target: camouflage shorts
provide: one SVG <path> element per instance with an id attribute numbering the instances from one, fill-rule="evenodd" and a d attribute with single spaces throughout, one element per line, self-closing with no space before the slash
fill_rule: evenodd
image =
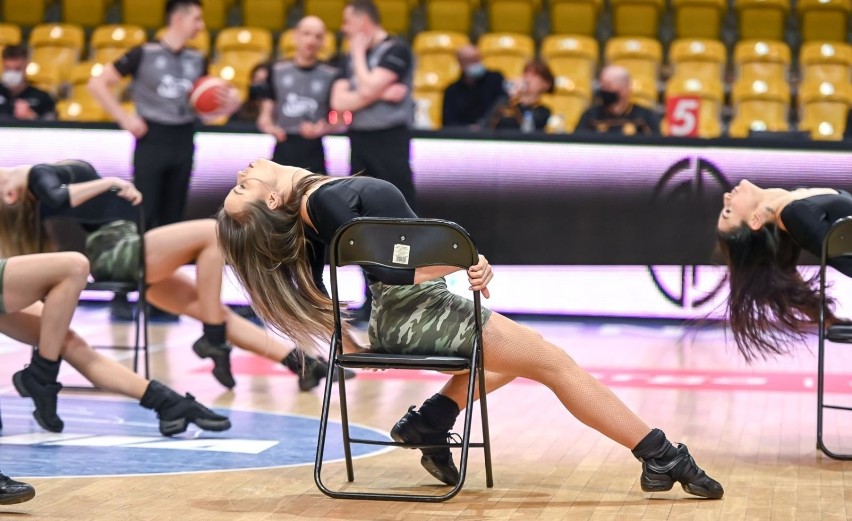
<path id="1" fill-rule="evenodd" d="M 136 224 L 125 220 L 119 220 L 105 225 L 89 235 L 86 241 L 86 255 L 90 262 L 92 275 L 95 281 L 124 282 L 135 282 L 139 276 L 141 245 L 140 238 Z"/>
<path id="2" fill-rule="evenodd" d="M 414 285 L 386 285 L 378 282 L 370 286 L 373 296 L 371 317 L 369 322 L 368 333 L 371 349 L 377 352 L 453 356 L 471 356 L 474 334 L 474 305 L 472 300 L 451 293 L 447 288 L 446 281 L 442 278 Z M 482 325 L 490 318 L 491 311 L 482 307 Z"/>

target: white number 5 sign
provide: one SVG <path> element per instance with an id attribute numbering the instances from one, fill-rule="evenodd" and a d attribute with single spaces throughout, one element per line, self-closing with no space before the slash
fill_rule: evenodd
<path id="1" fill-rule="evenodd" d="M 669 135 L 683 137 L 698 137 L 700 106 L 700 97 L 680 96 L 678 97 L 668 97 L 666 105 L 666 120 Z"/>

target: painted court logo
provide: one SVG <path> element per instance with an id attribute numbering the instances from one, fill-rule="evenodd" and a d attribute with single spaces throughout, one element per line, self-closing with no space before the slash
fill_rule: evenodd
<path id="1" fill-rule="evenodd" d="M 71 398 L 60 398 L 60 413 L 66 424 L 65 430 L 59 434 L 42 431 L 31 417 L 32 401 L 3 395 L 2 402 L 3 429 L 0 444 L 5 466 L 17 476 L 42 477 L 96 476 L 174 473 L 247 469 L 307 465 L 314 462 L 319 421 L 315 418 L 294 415 L 232 410 L 217 411 L 229 416 L 233 425 L 231 430 L 220 433 L 210 433 L 191 428 L 180 436 L 169 438 L 160 436 L 155 414 L 130 401 Z M 340 424 L 330 425 L 325 457 L 327 461 L 343 459 Z M 352 436 L 389 441 L 388 435 L 377 430 L 351 425 Z M 353 457 L 377 453 L 384 448 L 370 445 L 353 445 Z"/>

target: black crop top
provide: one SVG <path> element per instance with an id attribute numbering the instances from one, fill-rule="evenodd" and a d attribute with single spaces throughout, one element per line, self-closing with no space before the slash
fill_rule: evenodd
<path id="1" fill-rule="evenodd" d="M 844 191 L 838 191 L 838 194 L 829 194 L 817 195 L 793 201 L 782 210 L 780 217 L 787 231 L 795 243 L 818 258 L 821 256 L 822 244 L 825 237 L 832 224 L 837 220 L 844 217 L 852 216 L 852 195 Z M 848 276 L 852 277 L 852 258 L 844 257 L 838 257 L 829 261 L 829 265 Z"/>
<path id="2" fill-rule="evenodd" d="M 306 226 L 306 233 L 311 246 L 309 253 L 315 281 L 322 279 L 323 262 L 317 262 L 318 256 L 324 256 L 325 245 L 329 243 L 339 227 L 358 217 L 383 217 L 412 218 L 417 217 L 408 205 L 400 191 L 389 182 L 369 177 L 356 176 L 333 180 L 322 185 L 308 197 L 307 211 L 316 231 Z M 377 281 L 394 285 L 409 285 L 414 283 L 414 269 L 387 268 L 375 266 L 363 266 L 370 284 Z"/>
<path id="3" fill-rule="evenodd" d="M 135 215 L 128 204 L 109 192 L 97 196 L 75 207 L 71 206 L 68 185 L 102 179 L 91 164 L 83 161 L 64 161 L 56 164 L 37 164 L 29 170 L 27 182 L 28 189 L 40 204 L 39 209 L 42 218 L 65 217 L 72 219 L 90 230 L 106 223 L 121 219 L 133 219 Z"/>

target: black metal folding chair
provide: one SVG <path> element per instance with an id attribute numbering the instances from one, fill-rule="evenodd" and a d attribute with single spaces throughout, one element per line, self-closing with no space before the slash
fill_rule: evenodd
<path id="1" fill-rule="evenodd" d="M 463 228 L 452 222 L 430 219 L 358 218 L 339 228 L 330 246 L 331 290 L 334 309 L 335 328 L 332 338 L 315 465 L 315 482 L 322 492 L 333 498 L 379 500 L 441 502 L 454 497 L 464 485 L 470 447 L 484 448 L 487 488 L 493 486 L 484 373 L 480 293 L 473 292 L 475 320 L 474 344 L 471 357 L 430 356 L 374 353 L 343 354 L 341 307 L 338 294 L 337 267 L 349 265 L 374 265 L 392 268 L 413 268 L 436 265 L 448 265 L 466 269 L 478 262 L 477 250 L 471 238 Z M 446 371 L 469 371 L 469 378 L 463 430 L 460 442 L 437 445 L 417 445 L 353 438 L 350 434 L 343 368 L 367 368 Z M 365 444 L 412 448 L 448 447 L 461 449 L 459 483 L 443 495 L 390 493 L 352 492 L 329 489 L 322 480 L 322 468 L 332 394 L 333 374 L 337 370 L 343 441 L 348 482 L 355 481 L 350 444 Z M 479 399 L 483 442 L 471 443 L 471 427 L 474 410 L 474 386 L 479 385 Z"/>
<path id="2" fill-rule="evenodd" d="M 133 319 L 134 328 L 132 345 L 92 345 L 96 349 L 133 350 L 133 372 L 139 372 L 140 352 L 144 365 L 144 377 L 150 379 L 149 333 L 146 294 L 145 241 L 145 218 L 143 205 L 134 206 L 114 193 L 108 192 L 96 198 L 96 204 L 106 205 L 105 214 L 131 217 L 136 224 L 140 239 L 140 250 L 138 271 L 139 275 L 137 279 L 132 281 L 96 281 L 87 283 L 85 290 L 127 294 L 137 293 L 137 309 Z M 41 208 L 36 208 L 37 230 L 41 230 L 43 226 L 47 228 L 55 228 L 53 233 L 48 233 L 58 250 L 85 252 L 84 244 L 86 233 L 84 229 L 87 223 L 80 223 L 64 217 L 53 217 L 41 218 Z M 69 390 L 101 390 L 96 387 L 86 386 L 65 386 Z"/>
<path id="3" fill-rule="evenodd" d="M 852 454 L 846 453 L 836 453 L 826 447 L 823 436 L 823 415 L 825 409 L 852 411 L 852 407 L 826 404 L 824 396 L 825 392 L 825 353 L 826 341 L 833 343 L 852 343 L 852 325 L 833 325 L 825 328 L 826 296 L 826 270 L 828 262 L 832 259 L 840 257 L 852 257 L 852 217 L 846 217 L 838 220 L 832 224 L 823 242 L 820 269 L 820 300 L 818 340 L 817 435 L 817 448 L 831 458 L 842 460 L 852 460 Z"/>

